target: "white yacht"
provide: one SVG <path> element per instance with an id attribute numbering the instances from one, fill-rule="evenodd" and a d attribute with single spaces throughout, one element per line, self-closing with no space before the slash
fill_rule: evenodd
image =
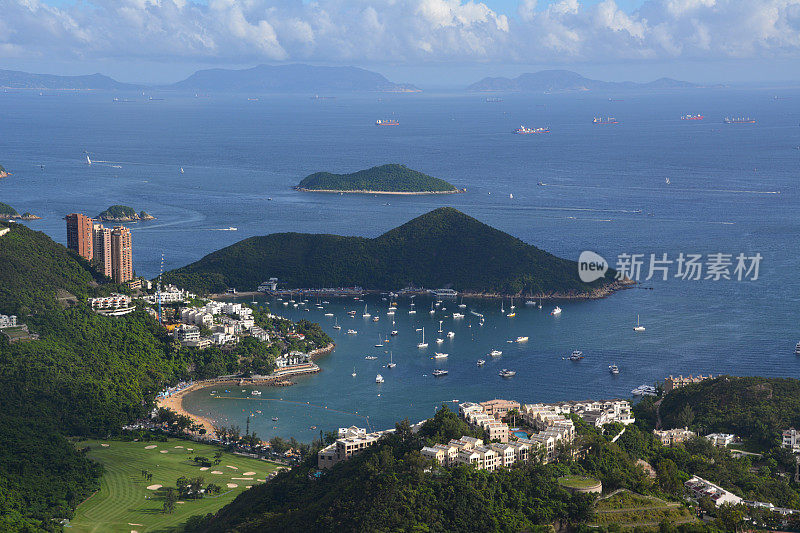
<path id="1" fill-rule="evenodd" d="M 501 350 L 493 349 L 490 353 L 489 355 L 492 357 L 497 357 L 501 356 L 503 352 Z"/>
<path id="2" fill-rule="evenodd" d="M 462 319 L 464 318 L 464 314 L 458 312 L 454 312 L 452 316 L 454 320 L 455 319 Z"/>
<path id="3" fill-rule="evenodd" d="M 446 358 L 450 355 L 446 353 L 436 352 L 434 358 L 441 359 Z"/>
<path id="4" fill-rule="evenodd" d="M 448 374 L 448 372 L 447 370 L 439 369 L 435 369 L 432 373 L 433 376 L 438 377 L 443 376 Z"/>
<path id="5" fill-rule="evenodd" d="M 523 343 L 528 341 L 530 337 L 526 336 L 520 336 L 516 338 L 515 342 L 519 343 Z"/>
<path id="6" fill-rule="evenodd" d="M 560 315 L 562 313 L 562 309 L 558 306 L 557 306 L 551 311 L 551 315 L 556 316 Z"/>
<path id="7" fill-rule="evenodd" d="M 384 383 L 385 380 L 381 374 L 377 374 L 375 380 L 376 383 Z"/>
<path id="8" fill-rule="evenodd" d="M 502 369 L 499 373 L 499 377 L 500 376 L 504 378 L 508 378 L 513 377 L 516 373 L 516 371 L 514 371 L 506 369 Z"/>
<path id="9" fill-rule="evenodd" d="M 637 313 L 637 325 L 632 329 L 636 332 L 641 332 L 645 331 L 645 327 L 640 324 L 639 316 Z"/>
<path id="10" fill-rule="evenodd" d="M 414 309 L 414 305 L 413 300 L 410 305 L 410 310 L 409 308 L 408 314 L 416 314 L 416 310 Z"/>
<path id="11" fill-rule="evenodd" d="M 374 346 L 378 348 L 380 348 L 384 346 L 383 343 L 383 341 L 379 333 L 379 341 Z"/>
<path id="12" fill-rule="evenodd" d="M 613 364 L 609 366 L 609 369 L 610 373 L 614 375 L 618 375 L 620 372 L 618 366 L 615 364 Z"/>
<path id="13" fill-rule="evenodd" d="M 657 396 L 657 389 L 653 386 L 643 384 L 633 389 L 631 392 L 634 396 Z"/>
<path id="14" fill-rule="evenodd" d="M 333 327 L 333 328 L 337 330 L 341 330 L 343 328 L 339 325 L 338 324 L 338 319 L 339 318 L 335 319 L 335 323 Z"/>
<path id="15" fill-rule="evenodd" d="M 355 335 L 357 334 L 357 331 L 353 329 L 348 329 L 346 334 Z"/>
<path id="16" fill-rule="evenodd" d="M 365 355 L 365 360 L 376 360 L 377 358 L 377 356 L 367 355 L 366 357 Z"/>
<path id="17" fill-rule="evenodd" d="M 390 363 L 387 364 L 387 367 L 391 369 L 396 367 L 396 363 L 393 362 L 393 356 L 391 350 L 390 352 Z"/>
<path id="18" fill-rule="evenodd" d="M 262 392 L 259 390 L 253 390 L 251 393 L 251 395 L 256 396 L 261 396 Z"/>
<path id="19" fill-rule="evenodd" d="M 428 347 L 428 343 L 425 342 L 424 333 L 424 327 L 420 329 L 422 333 L 421 336 L 421 340 L 422 341 L 417 344 L 418 348 L 423 349 Z"/>
<path id="20" fill-rule="evenodd" d="M 447 334 L 447 338 L 454 338 L 455 334 L 453 331 L 449 331 Z"/>
<path id="21" fill-rule="evenodd" d="M 368 313 L 367 306 L 365 303 L 365 308 L 363 313 L 362 316 L 364 318 L 369 318 L 372 316 L 370 315 L 372 314 Z"/>
<path id="22" fill-rule="evenodd" d="M 439 337 L 438 339 L 437 337 L 435 342 L 438 344 L 440 344 L 444 342 L 444 339 L 443 339 Z"/>
<path id="23" fill-rule="evenodd" d="M 486 361 L 482 359 L 479 359 L 477 362 L 477 366 L 480 366 L 478 367 L 485 365 Z"/>
<path id="24" fill-rule="evenodd" d="M 334 315 L 334 313 L 325 313 L 324 316 L 329 317 L 333 317 Z"/>
<path id="25" fill-rule="evenodd" d="M 800 355 L 800 342 L 798 342 L 795 348 L 794 354 L 796 355 Z"/>

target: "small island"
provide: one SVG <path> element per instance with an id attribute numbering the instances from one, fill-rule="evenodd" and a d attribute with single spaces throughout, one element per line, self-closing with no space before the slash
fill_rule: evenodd
<path id="1" fill-rule="evenodd" d="M 317 172 L 306 177 L 294 188 L 299 191 L 314 192 L 372 194 L 452 194 L 466 191 L 445 181 L 428 175 L 399 164 L 387 164 L 347 174 L 337 174 L 326 172 Z"/>
<path id="2" fill-rule="evenodd" d="M 10 220 L 14 219 L 23 220 L 37 220 L 41 218 L 28 212 L 24 212 L 21 216 L 16 209 L 7 204 L 0 202 L 0 220 Z"/>
<path id="3" fill-rule="evenodd" d="M 4 178 L 9 176 L 10 174 L 1 164 L 0 166 L 0 178 Z"/>
<path id="4" fill-rule="evenodd" d="M 153 220 L 156 218 L 142 210 L 139 214 L 132 207 L 121 205 L 113 205 L 96 216 L 96 219 L 109 222 L 132 222 Z"/>

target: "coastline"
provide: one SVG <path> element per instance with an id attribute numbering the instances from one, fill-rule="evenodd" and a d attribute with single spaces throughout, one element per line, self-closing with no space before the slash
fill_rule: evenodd
<path id="1" fill-rule="evenodd" d="M 214 420 L 207 416 L 190 412 L 184 407 L 183 400 L 188 393 L 207 388 L 229 385 L 238 386 L 247 385 L 290 386 L 295 383 L 287 379 L 293 376 L 317 372 L 321 370 L 315 364 L 300 368 L 288 370 L 262 377 L 250 378 L 236 378 L 222 377 L 198 381 L 181 390 L 174 393 L 167 397 L 158 397 L 155 405 L 160 408 L 168 408 L 176 413 L 193 419 L 207 430 L 205 435 L 199 435 L 193 432 L 189 433 L 203 439 L 212 439 L 214 434 Z M 307 355 L 312 359 L 328 354 L 334 350 L 335 344 L 331 342 L 324 347 L 313 350 Z"/>
<path id="2" fill-rule="evenodd" d="M 408 196 L 423 195 L 456 194 L 465 193 L 467 189 L 458 189 L 446 191 L 418 191 L 414 192 L 392 191 L 357 190 L 338 190 L 316 189 L 310 189 L 298 187 L 294 187 L 295 190 L 303 192 L 335 193 L 344 194 L 363 194 L 386 195 L 406 195 Z"/>

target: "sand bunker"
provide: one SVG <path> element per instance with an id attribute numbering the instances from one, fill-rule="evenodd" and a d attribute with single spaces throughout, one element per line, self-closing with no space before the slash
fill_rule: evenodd
<path id="1" fill-rule="evenodd" d="M 202 467 L 198 470 L 202 471 L 206 471 L 209 470 L 209 467 Z"/>
<path id="2" fill-rule="evenodd" d="M 220 471 L 214 470 L 216 471 L 212 471 L 209 473 L 214 474 L 224 474 L 222 473 L 224 472 Z"/>
<path id="3" fill-rule="evenodd" d="M 144 447 L 146 448 L 144 449 L 153 449 L 158 447 L 155 445 L 149 445 Z"/>
<path id="4" fill-rule="evenodd" d="M 232 483 L 228 483 L 227 486 L 229 488 L 237 488 L 238 486 L 238 484 Z"/>
<path id="5" fill-rule="evenodd" d="M 249 485 L 248 485 L 244 488 L 249 489 L 253 486 Z"/>
<path id="6" fill-rule="evenodd" d="M 160 450 L 160 453 L 165 454 L 169 452 L 166 450 Z"/>
<path id="7" fill-rule="evenodd" d="M 180 445 L 176 445 L 176 446 L 173 447 L 177 449 L 181 449 L 184 447 Z"/>
<path id="8" fill-rule="evenodd" d="M 157 490 L 163 487 L 162 486 L 161 484 L 154 484 L 146 487 L 149 490 Z"/>
<path id="9" fill-rule="evenodd" d="M 227 468 L 232 468 L 230 469 L 238 470 L 238 467 L 234 466 L 226 465 Z"/>
<path id="10" fill-rule="evenodd" d="M 263 483 L 263 482 L 267 482 L 266 481 L 265 479 L 258 479 L 256 480 Z"/>
<path id="11" fill-rule="evenodd" d="M 242 480 L 251 481 L 254 479 L 251 477 L 233 477 L 230 479 L 235 480 Z"/>
<path id="12" fill-rule="evenodd" d="M 252 476 L 256 474 L 256 472 L 252 471 L 250 472 L 246 472 L 242 475 L 247 476 Z"/>
<path id="13" fill-rule="evenodd" d="M 109 444 L 103 443 L 101 443 L 101 446 L 104 447 L 109 447 Z"/>

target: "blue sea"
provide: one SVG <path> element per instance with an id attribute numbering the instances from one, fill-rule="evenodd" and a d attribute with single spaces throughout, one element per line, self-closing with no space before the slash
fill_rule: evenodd
<path id="1" fill-rule="evenodd" d="M 378 324 L 360 318 L 364 303 L 340 300 L 305 311 L 262 299 L 278 314 L 319 321 L 337 341 L 336 351 L 320 360 L 321 373 L 299 379 L 294 387 L 264 390 L 258 401 L 246 390 L 201 390 L 188 397 L 187 406 L 220 422 L 244 426 L 247 415 L 254 412 L 252 425 L 261 437 L 293 436 L 306 441 L 323 431 L 352 423 L 385 429 L 401 418 L 423 419 L 444 401 L 512 398 L 524 401 L 628 397 L 633 387 L 679 374 L 701 373 L 800 377 L 800 360 L 791 353 L 800 338 L 800 215 L 800 92 L 720 89 L 638 94 L 503 95 L 503 102 L 485 102 L 483 94 L 373 94 L 314 101 L 309 95 L 198 98 L 168 94 L 157 102 L 135 95 L 16 92 L 0 93 L 1 162 L 13 175 L 0 181 L 0 201 L 44 217 L 26 224 L 65 243 L 64 214 L 77 211 L 93 216 L 112 204 L 126 204 L 159 217 L 153 222 L 132 224 L 135 272 L 156 277 L 163 252 L 167 269 L 181 266 L 246 237 L 284 231 L 320 232 L 373 237 L 436 207 L 450 206 L 555 254 L 575 260 L 584 249 L 601 254 L 614 267 L 620 254 L 643 254 L 642 284 L 598 301 L 545 301 L 541 310 L 518 303 L 516 318 L 500 314 L 500 301 L 465 300 L 467 317 L 454 322 L 452 301 L 431 317 L 429 299 L 417 299 L 418 314 L 408 315 L 409 299 L 401 299 L 395 321 L 400 334 L 380 350 L 373 345 L 392 328 L 386 302 L 375 296 L 365 302 L 381 316 Z M 299 193 L 290 188 L 314 171 L 346 172 L 389 162 L 402 163 L 467 189 L 467 194 L 397 198 Z M 758 280 L 683 280 L 672 263 L 668 281 L 646 279 L 651 253 L 674 261 L 681 254 L 722 254 L 740 255 L 761 257 Z M 550 126 L 550 134 L 521 136 L 510 134 L 518 126 Z M 725 125 L 724 116 L 751 116 L 757 124 Z M 439 322 L 456 336 L 436 347 Z M 615 116 L 619 125 L 592 125 L 593 116 Z M 396 117 L 401 126 L 377 128 L 374 121 Z M 586 358 L 576 363 L 562 359 L 577 348 Z M 704 113 L 704 121 L 680 121 L 685 113 Z M 417 349 L 423 325 L 431 347 Z M 502 367 L 518 371 L 510 380 L 497 376 Z M 438 367 L 449 370 L 446 377 L 433 378 L 429 372 Z M 435 350 L 449 353 L 446 361 L 429 359 Z M 505 352 L 498 360 L 486 356 L 493 347 Z M 527 344 L 506 342 L 521 335 L 531 337 Z M 398 367 L 385 369 L 389 349 Z M 647 331 L 632 332 L 638 315 Z M 556 304 L 564 309 L 558 318 L 548 314 Z M 618 377 L 607 372 L 613 362 L 621 368 Z M 481 327 L 470 310 L 486 314 Z M 334 331 L 330 311 L 345 329 Z M 356 320 L 345 315 L 349 309 L 360 310 Z M 386 383 L 374 383 L 380 371 Z M 116 95 L 132 101 L 113 102 Z"/>

